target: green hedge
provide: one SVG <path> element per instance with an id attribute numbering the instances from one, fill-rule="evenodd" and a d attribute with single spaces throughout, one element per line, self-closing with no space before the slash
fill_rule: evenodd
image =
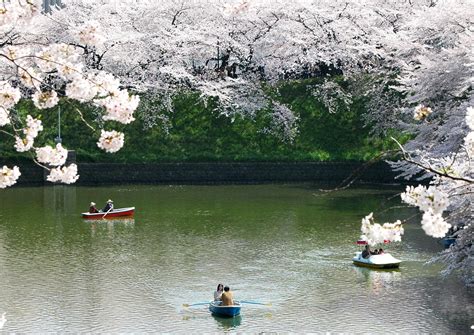
<path id="1" fill-rule="evenodd" d="M 261 132 L 270 125 L 270 110 L 259 110 L 253 119 L 238 116 L 233 119 L 219 114 L 216 110 L 213 102 L 209 101 L 206 106 L 196 93 L 182 93 L 174 98 L 174 112 L 163 112 L 169 120 L 171 126 L 167 132 L 160 124 L 148 129 L 138 110 L 136 121 L 126 126 L 112 122 L 98 123 L 100 111 L 90 107 L 64 100 L 60 102 L 62 122 L 61 134 L 64 147 L 76 150 L 78 162 L 152 162 L 175 161 L 303 161 L 368 160 L 378 155 L 381 151 L 394 148 L 394 144 L 387 140 L 371 136 L 370 127 L 365 127 L 361 117 L 364 111 L 364 99 L 355 99 L 351 107 L 336 113 L 331 113 L 306 89 L 307 85 L 315 82 L 304 81 L 288 83 L 280 86 L 278 92 L 278 100 L 291 107 L 299 117 L 299 132 L 292 143 L 284 142 L 277 136 Z M 37 145 L 54 144 L 54 139 L 57 135 L 57 108 L 46 110 L 36 110 L 30 101 L 21 101 L 16 108 L 23 115 L 29 114 L 42 119 L 45 129 L 37 140 Z M 99 149 L 96 144 L 101 125 L 108 129 L 115 129 L 125 132 L 125 146 L 116 154 L 108 154 Z M 0 132 L 0 152 L 3 159 L 23 159 L 31 154 L 17 154 L 13 149 L 14 139 Z M 81 110 L 85 120 L 96 128 L 95 133 L 83 123 L 77 109 Z M 407 137 L 394 134 L 403 141 Z"/>

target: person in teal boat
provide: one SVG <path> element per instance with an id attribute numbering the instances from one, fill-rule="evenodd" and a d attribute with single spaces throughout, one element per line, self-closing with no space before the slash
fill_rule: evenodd
<path id="1" fill-rule="evenodd" d="M 223 288 L 224 288 L 223 284 L 218 284 L 216 291 L 214 293 L 214 301 L 221 301 L 221 297 L 223 292 Z"/>
<path id="2" fill-rule="evenodd" d="M 224 288 L 224 292 L 223 292 L 221 297 L 223 306 L 232 306 L 234 303 L 233 298 L 233 294 L 228 286 L 225 286 Z"/>

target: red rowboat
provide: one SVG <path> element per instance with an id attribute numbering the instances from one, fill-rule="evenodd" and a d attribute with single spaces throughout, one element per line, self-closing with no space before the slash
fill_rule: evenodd
<path id="1" fill-rule="evenodd" d="M 112 211 L 108 212 L 91 213 L 87 212 L 82 213 L 82 217 L 86 219 L 105 219 L 121 217 L 130 217 L 134 215 L 135 207 L 128 207 L 126 208 L 121 208 L 113 209 Z"/>

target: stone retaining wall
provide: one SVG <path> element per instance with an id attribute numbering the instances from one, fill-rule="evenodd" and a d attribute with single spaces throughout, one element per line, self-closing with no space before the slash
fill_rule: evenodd
<path id="1" fill-rule="evenodd" d="M 340 182 L 353 174 L 361 167 L 363 163 L 351 162 L 239 162 L 224 163 L 220 162 L 204 162 L 202 163 L 175 163 L 141 164 L 84 163 L 78 163 L 80 177 L 77 184 L 82 185 L 116 184 L 127 183 L 160 184 L 215 184 L 238 183 L 272 183 L 295 182 Z M 395 174 L 385 162 L 379 162 L 358 173 L 361 182 L 388 183 L 394 182 Z M 42 184 L 45 179 L 42 169 L 32 164 L 19 164 L 22 174 L 18 184 Z"/>

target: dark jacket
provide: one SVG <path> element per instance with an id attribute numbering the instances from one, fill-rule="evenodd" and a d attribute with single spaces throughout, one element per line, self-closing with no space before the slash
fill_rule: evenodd
<path id="1" fill-rule="evenodd" d="M 112 207 L 113 209 L 113 204 L 111 203 L 107 203 L 105 207 L 104 207 L 102 211 L 104 212 L 108 212 Z"/>

